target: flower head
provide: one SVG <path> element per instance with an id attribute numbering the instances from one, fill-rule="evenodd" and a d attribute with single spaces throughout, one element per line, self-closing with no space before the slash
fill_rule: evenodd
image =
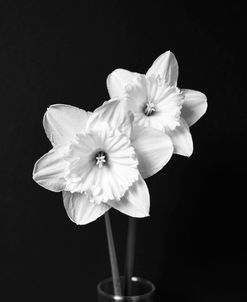
<path id="1" fill-rule="evenodd" d="M 178 88 L 170 85 L 159 77 L 153 76 L 146 78 L 143 74 L 135 77 L 131 83 L 125 88 L 128 105 L 135 116 L 135 122 L 146 127 L 152 127 L 159 130 L 173 130 L 180 125 L 180 115 L 183 102 L 183 98 L 182 94 Z"/>
<path id="2" fill-rule="evenodd" d="M 33 173 L 34 180 L 40 185 L 49 190 L 56 192 L 63 191 L 63 199 L 65 208 L 69 217 L 77 224 L 86 224 L 96 219 L 112 207 L 128 215 L 135 217 L 144 217 L 149 215 L 149 206 L 150 202 L 148 189 L 143 178 L 155 173 L 163 167 L 170 158 L 173 150 L 172 144 L 168 136 L 155 129 L 149 131 L 141 128 L 132 128 L 133 116 L 126 111 L 126 103 L 115 100 L 104 104 L 92 113 L 87 112 L 81 109 L 71 106 L 58 104 L 50 107 L 45 114 L 43 123 L 46 133 L 52 144 L 53 148 L 36 162 Z M 147 139 L 151 141 L 146 145 Z"/>
<path id="3" fill-rule="evenodd" d="M 191 135 L 188 127 L 195 123 L 205 112 L 207 108 L 206 96 L 200 92 L 192 90 L 179 89 L 177 86 L 178 70 L 178 65 L 175 57 L 169 50 L 156 59 L 145 75 L 135 73 L 122 69 L 117 69 L 110 74 L 107 79 L 107 85 L 109 93 L 111 97 L 119 97 L 123 99 L 128 103 L 128 107 L 133 113 L 135 118 L 133 122 L 146 127 L 150 127 L 163 131 L 169 135 L 174 145 L 174 153 L 189 156 L 193 153 L 193 144 Z"/>

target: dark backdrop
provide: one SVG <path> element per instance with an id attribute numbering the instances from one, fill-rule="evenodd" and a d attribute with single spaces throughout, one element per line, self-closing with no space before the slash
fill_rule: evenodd
<path id="1" fill-rule="evenodd" d="M 243 48 L 246 37 L 245 9 L 234 3 L 219 7 L 213 6 L 206 2 L 195 5 L 174 1 L 81 1 L 81 5 L 70 2 L 16 1 L 0 1 L 0 76 L 1 128 L 0 254 L 0 301 L 96 301 L 96 283 L 110 274 L 109 262 L 103 217 L 86 226 L 77 226 L 68 219 L 59 193 L 55 194 L 40 187 L 32 181 L 32 171 L 35 161 L 51 148 L 42 127 L 42 116 L 49 105 L 56 103 L 66 103 L 91 111 L 108 98 L 105 82 L 106 77 L 113 69 L 120 67 L 144 73 L 156 57 L 168 49 L 174 52 L 180 65 L 179 87 L 195 89 L 204 92 L 208 98 L 209 107 L 205 116 L 191 128 L 195 149 L 190 159 L 175 155 L 164 169 L 147 181 L 151 196 L 151 217 L 139 220 L 136 253 L 135 274 L 151 279 L 157 287 L 156 301 L 246 301 L 246 214 L 245 210 L 246 196 L 246 72 L 244 65 L 246 54 Z M 123 266 L 127 217 L 113 210 L 111 214 L 121 271 Z"/>

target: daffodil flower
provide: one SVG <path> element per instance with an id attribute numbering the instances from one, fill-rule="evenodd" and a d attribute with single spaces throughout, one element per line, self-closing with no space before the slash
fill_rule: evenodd
<path id="1" fill-rule="evenodd" d="M 36 162 L 33 172 L 33 179 L 40 185 L 49 190 L 56 192 L 63 191 L 63 200 L 66 211 L 71 220 L 77 224 L 86 224 L 97 219 L 112 207 L 127 215 L 134 217 L 145 217 L 149 215 L 150 200 L 148 188 L 143 178 L 157 172 L 167 163 L 173 152 L 173 146 L 170 138 L 158 130 L 145 128 L 132 128 L 132 114 L 126 114 L 125 102 L 113 101 L 103 105 L 92 113 L 83 110 L 72 106 L 59 104 L 50 106 L 44 116 L 43 123 L 46 134 L 54 147 Z"/>
<path id="2" fill-rule="evenodd" d="M 116 69 L 107 77 L 107 87 L 111 98 L 122 98 L 128 103 L 128 107 L 134 114 L 135 118 L 134 122 L 141 126 L 150 127 L 161 130 L 168 134 L 173 142 L 174 148 L 174 153 L 186 156 L 190 156 L 193 151 L 193 143 L 189 128 L 192 125 L 206 112 L 207 106 L 207 100 L 205 95 L 198 91 L 186 89 L 180 89 L 177 87 L 178 71 L 178 66 L 176 58 L 172 52 L 167 51 L 156 59 L 145 75 L 132 72 L 122 69 Z"/>

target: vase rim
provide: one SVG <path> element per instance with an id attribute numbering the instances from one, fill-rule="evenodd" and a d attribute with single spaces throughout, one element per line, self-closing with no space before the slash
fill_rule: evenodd
<path id="1" fill-rule="evenodd" d="M 112 294 L 107 293 L 101 289 L 101 286 L 103 282 L 107 282 L 112 281 L 112 277 L 107 278 L 100 281 L 97 286 L 98 292 L 104 296 L 107 297 L 113 298 L 113 299 L 121 301 L 122 298 L 132 299 L 135 298 L 144 298 L 150 295 L 155 291 L 155 287 L 153 283 L 150 281 L 141 277 L 133 276 L 131 277 L 131 281 L 135 282 L 139 282 L 138 281 L 146 284 L 150 286 L 150 290 L 147 292 L 143 294 L 131 296 L 119 296 Z M 125 276 L 120 276 L 120 279 L 123 279 L 124 277 Z"/>

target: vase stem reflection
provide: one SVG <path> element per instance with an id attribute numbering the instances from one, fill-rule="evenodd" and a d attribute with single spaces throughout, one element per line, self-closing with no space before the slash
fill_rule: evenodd
<path id="1" fill-rule="evenodd" d="M 142 278 L 136 277 L 132 277 L 131 280 L 131 295 L 129 296 L 115 296 L 113 290 L 112 278 L 110 278 L 103 280 L 98 284 L 97 288 L 98 302 L 111 302 L 115 301 L 124 302 L 151 302 L 155 301 L 153 299 L 155 291 L 155 287 L 152 282 L 149 281 Z M 122 290 L 125 286 L 124 285 L 124 277 L 120 277 L 120 279 Z"/>

